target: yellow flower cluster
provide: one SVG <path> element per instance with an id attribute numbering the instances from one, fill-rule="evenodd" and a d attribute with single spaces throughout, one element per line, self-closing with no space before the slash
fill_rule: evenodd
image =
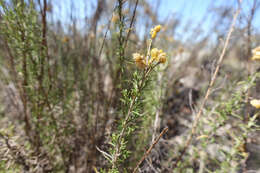
<path id="1" fill-rule="evenodd" d="M 135 62 L 138 67 L 143 69 L 144 68 L 147 66 L 147 63 L 146 63 L 144 55 L 142 55 L 138 53 L 134 53 L 133 56 L 133 58 Z"/>
<path id="2" fill-rule="evenodd" d="M 152 68 L 161 63 L 164 64 L 166 61 L 166 56 L 167 56 L 165 52 L 163 52 L 163 50 L 155 48 L 151 49 L 152 44 L 152 40 L 154 38 L 155 38 L 157 33 L 161 30 L 161 25 L 158 25 L 153 28 L 152 28 L 150 33 L 152 39 L 151 39 L 149 39 L 148 51 L 147 55 L 143 55 L 138 53 L 134 53 L 133 56 L 133 60 L 134 58 L 135 63 L 139 68 L 143 69 L 148 68 L 146 67 Z"/>
<path id="3" fill-rule="evenodd" d="M 158 50 L 157 48 L 153 48 L 151 51 L 151 56 L 150 63 L 154 62 L 155 61 L 159 62 L 160 63 L 165 63 L 166 61 L 166 55 L 165 51 L 164 53 L 162 49 Z"/>
<path id="4" fill-rule="evenodd" d="M 159 25 L 155 26 L 155 27 L 151 29 L 150 34 L 152 39 L 154 39 L 159 31 L 161 30 L 161 25 Z"/>
<path id="5" fill-rule="evenodd" d="M 260 46 L 252 50 L 253 55 L 252 60 L 260 60 Z"/>
<path id="6" fill-rule="evenodd" d="M 251 105 L 258 109 L 260 108 L 260 100 L 259 100 L 253 99 L 255 100 L 251 100 L 250 103 Z"/>
<path id="7" fill-rule="evenodd" d="M 149 60 L 147 62 L 144 55 L 138 53 L 134 53 L 133 56 L 133 58 L 136 64 L 139 68 L 143 69 L 151 65 L 152 65 L 153 62 L 159 63 L 163 63 L 163 65 L 166 61 L 166 53 L 161 50 L 156 49 L 158 48 L 153 48 L 150 53 L 151 56 Z"/>

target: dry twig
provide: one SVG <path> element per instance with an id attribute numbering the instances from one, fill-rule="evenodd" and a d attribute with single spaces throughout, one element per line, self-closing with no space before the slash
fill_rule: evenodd
<path id="1" fill-rule="evenodd" d="M 149 149 L 145 152 L 143 156 L 136 166 L 133 172 L 134 173 L 136 173 L 140 165 L 150 153 L 154 147 L 159 141 L 162 136 L 168 131 L 168 127 L 167 127 L 165 128 L 164 128 L 162 132 L 160 134 L 152 144 Z"/>

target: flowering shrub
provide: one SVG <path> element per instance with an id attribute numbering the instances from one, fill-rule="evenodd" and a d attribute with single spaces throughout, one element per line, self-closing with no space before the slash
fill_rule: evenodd
<path id="1" fill-rule="evenodd" d="M 120 167 L 120 163 L 123 163 L 128 157 L 130 153 L 127 149 L 127 138 L 133 133 L 135 129 L 135 125 L 134 125 L 141 116 L 143 114 L 140 110 L 140 106 L 143 102 L 142 98 L 144 94 L 144 89 L 149 85 L 148 81 L 150 80 L 150 75 L 153 71 L 156 66 L 160 64 L 164 64 L 166 61 L 166 53 L 156 48 L 151 49 L 152 41 L 156 36 L 156 35 L 160 30 L 161 26 L 159 25 L 151 30 L 151 39 L 149 40 L 149 44 L 147 50 L 147 54 L 143 55 L 138 53 L 134 53 L 133 56 L 136 66 L 142 70 L 141 73 L 135 72 L 133 75 L 133 80 L 130 82 L 133 83 L 133 87 L 129 89 L 123 90 L 123 98 L 120 99 L 124 102 L 125 109 L 124 113 L 126 114 L 124 119 L 121 124 L 118 132 L 112 134 L 112 147 L 109 154 L 101 151 L 104 155 L 112 164 L 112 169 L 109 170 L 109 172 L 117 172 Z"/>

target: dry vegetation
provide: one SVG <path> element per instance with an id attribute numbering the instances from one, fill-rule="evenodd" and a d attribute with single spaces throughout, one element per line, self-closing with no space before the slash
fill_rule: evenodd
<path id="1" fill-rule="evenodd" d="M 63 1 L 39 0 L 0 0 L 0 156 L 0 173 L 35 173 L 57 172 L 76 173 L 100 173 L 104 172 L 115 173 L 128 172 L 157 173 L 161 172 L 188 173 L 196 172 L 201 173 L 255 173 L 260 172 L 260 39 L 259 21 L 260 0 L 235 0 L 210 3 L 204 18 L 200 21 L 196 20 L 182 20 L 181 14 L 175 13 L 164 18 L 160 17 L 159 7 L 165 1 L 128 0 L 65 1 L 67 10 L 58 9 Z M 90 10 L 84 12 L 84 19 L 79 17 L 83 8 Z M 62 13 L 67 12 L 67 19 Z"/>

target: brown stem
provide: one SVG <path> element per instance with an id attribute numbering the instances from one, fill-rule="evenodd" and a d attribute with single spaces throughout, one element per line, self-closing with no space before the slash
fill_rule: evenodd
<path id="1" fill-rule="evenodd" d="M 159 141 L 162 136 L 168 131 L 168 127 L 167 127 L 165 128 L 164 128 L 162 132 L 160 134 L 155 140 L 150 147 L 144 154 L 142 158 L 140 159 L 133 172 L 134 173 L 136 173 L 139 167 L 144 160 L 146 157 L 147 159 L 147 157 L 150 153 L 154 147 Z"/>
<path id="2" fill-rule="evenodd" d="M 136 0 L 136 1 L 133 13 L 130 24 L 128 33 L 127 34 L 126 41 L 125 39 L 124 50 L 126 48 L 129 37 L 132 30 L 132 28 L 134 21 L 136 13 L 137 5 L 138 7 L 139 0 Z"/>

